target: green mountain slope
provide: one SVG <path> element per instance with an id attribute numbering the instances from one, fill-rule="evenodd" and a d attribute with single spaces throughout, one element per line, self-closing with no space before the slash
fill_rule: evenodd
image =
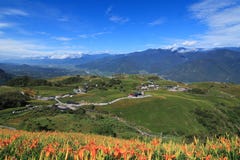
<path id="1" fill-rule="evenodd" d="M 207 90 L 210 92 L 202 95 L 187 93 L 175 93 L 163 91 L 155 91 L 154 97 L 147 99 L 135 101 L 133 100 L 128 100 L 120 102 L 104 107 L 98 107 L 99 110 L 107 111 L 115 114 L 139 126 L 142 126 L 149 129 L 154 133 L 158 133 L 178 135 L 186 135 L 223 134 L 226 132 L 235 133 L 239 133 L 239 118 L 233 118 L 240 115 L 239 108 L 240 110 L 240 102 L 238 98 L 234 97 L 229 97 L 229 94 L 221 91 L 214 89 Z"/>
<path id="2" fill-rule="evenodd" d="M 0 120 L 0 125 L 4 125 L 17 128 L 17 129 L 34 130 L 80 131 L 86 133 L 95 133 L 107 135 L 118 136 L 127 138 L 140 135 L 136 128 L 140 129 L 151 134 L 158 135 L 191 136 L 195 135 L 202 136 L 211 136 L 228 133 L 233 134 L 239 134 L 240 125 L 240 86 L 234 84 L 226 83 L 206 82 L 187 84 L 172 81 L 168 81 L 152 75 L 116 75 L 111 78 L 107 77 L 89 76 L 63 77 L 47 80 L 51 85 L 34 86 L 34 82 L 29 86 L 24 86 L 8 87 L 4 86 L 0 87 L 2 93 L 6 92 L 5 96 L 9 96 L 9 92 L 14 91 L 20 91 L 24 89 L 29 88 L 34 91 L 39 96 L 43 96 L 48 97 L 72 94 L 72 96 L 59 98 L 62 103 L 76 103 L 85 104 L 76 110 L 62 110 L 53 105 L 57 103 L 54 99 L 45 100 L 35 99 L 28 101 L 29 106 L 25 106 L 0 110 L 2 117 Z M 129 94 L 139 90 L 139 86 L 151 84 L 152 83 L 159 86 L 160 89 L 145 91 L 145 95 L 151 95 L 151 97 L 141 98 L 126 98 Z M 73 89 L 77 86 L 81 88 L 87 85 L 89 90 L 83 94 L 73 94 Z M 177 87 L 187 88 L 189 90 L 184 92 L 178 91 L 172 91 L 168 88 Z M 122 97 L 126 97 L 124 99 L 111 103 L 107 103 Z M 106 103 L 105 105 L 101 106 L 95 105 L 98 103 Z"/>
<path id="3" fill-rule="evenodd" d="M 231 82 L 240 83 L 240 54 L 239 50 L 235 50 L 227 48 L 222 48 L 209 50 L 189 51 L 185 51 L 184 48 L 181 48 L 176 50 L 166 49 L 151 49 L 140 52 L 136 52 L 128 54 L 122 55 L 115 55 L 92 61 L 82 64 L 78 65 L 77 67 L 89 70 L 97 70 L 101 73 L 105 72 L 116 73 L 127 73 L 131 74 L 142 73 L 154 73 L 165 77 L 165 78 L 177 81 L 191 82 L 210 81 Z"/>
<path id="4" fill-rule="evenodd" d="M 11 79 L 12 76 L 4 71 L 5 70 L 0 69 L 0 85 L 5 83 L 6 82 Z"/>
<path id="5" fill-rule="evenodd" d="M 233 82 L 240 83 L 240 53 L 238 52 L 226 50 L 216 50 L 203 54 L 191 61 L 188 61 L 167 72 L 165 75 L 167 78 L 176 80 L 177 81 L 193 82 L 210 81 L 231 82 Z"/>

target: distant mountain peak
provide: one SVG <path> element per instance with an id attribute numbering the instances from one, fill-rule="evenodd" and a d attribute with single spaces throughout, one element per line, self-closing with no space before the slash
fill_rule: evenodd
<path id="1" fill-rule="evenodd" d="M 55 55 L 48 56 L 48 59 L 70 59 L 77 58 L 81 58 L 83 54 L 81 53 L 77 54 L 69 54 Z"/>
<path id="2" fill-rule="evenodd" d="M 199 48 L 192 48 L 178 47 L 173 47 L 169 49 L 173 52 L 184 53 L 192 52 L 196 52 L 200 50 Z"/>

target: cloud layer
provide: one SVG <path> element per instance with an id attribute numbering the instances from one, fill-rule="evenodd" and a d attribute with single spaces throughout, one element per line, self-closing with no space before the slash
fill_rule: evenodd
<path id="1" fill-rule="evenodd" d="M 22 10 L 13 8 L 3 8 L 1 9 L 0 10 L 0 16 L 28 16 L 28 13 Z"/>
<path id="2" fill-rule="evenodd" d="M 3 28 L 7 28 L 12 26 L 12 24 L 11 23 L 1 22 L 0 23 L 0 29 Z"/>
<path id="3" fill-rule="evenodd" d="M 64 37 L 60 36 L 62 37 L 53 37 L 53 39 L 60 41 L 71 41 L 73 39 L 68 37 Z"/>
<path id="4" fill-rule="evenodd" d="M 204 0 L 204 1 L 194 4 L 190 7 L 190 11 L 192 12 L 194 18 L 198 19 L 201 23 L 205 24 L 208 28 L 208 30 L 203 34 L 197 36 L 199 42 L 201 46 L 213 47 L 234 46 L 240 46 L 240 5 L 239 1 L 235 0 Z"/>
<path id="5" fill-rule="evenodd" d="M 105 12 L 105 13 L 108 17 L 110 21 L 116 23 L 123 24 L 130 21 L 130 19 L 129 18 L 120 16 L 113 14 L 113 6 L 111 6 L 107 8 Z"/>
<path id="6" fill-rule="evenodd" d="M 155 26 L 160 25 L 164 23 L 164 19 L 162 18 L 158 18 L 160 19 L 157 19 L 149 23 L 147 23 L 151 26 Z"/>

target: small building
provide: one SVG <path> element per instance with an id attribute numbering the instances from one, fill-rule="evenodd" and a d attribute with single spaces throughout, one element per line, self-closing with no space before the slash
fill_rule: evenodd
<path id="1" fill-rule="evenodd" d="M 146 86 L 141 86 L 141 90 L 148 90 L 148 87 Z"/>
<path id="2" fill-rule="evenodd" d="M 143 91 L 141 92 L 135 92 L 128 95 L 128 97 L 135 97 L 144 96 L 144 92 Z"/>
<path id="3" fill-rule="evenodd" d="M 189 90 L 187 88 L 181 87 L 178 85 L 176 86 L 174 86 L 170 88 L 168 88 L 168 91 L 177 92 L 183 92 Z"/>
<path id="4" fill-rule="evenodd" d="M 159 89 L 159 85 L 153 84 L 149 84 L 147 85 L 143 85 L 140 87 L 139 87 L 142 91 L 153 90 L 158 90 Z"/>
<path id="5" fill-rule="evenodd" d="M 86 90 L 78 88 L 77 89 L 73 89 L 73 92 L 76 94 L 81 94 L 86 93 Z"/>

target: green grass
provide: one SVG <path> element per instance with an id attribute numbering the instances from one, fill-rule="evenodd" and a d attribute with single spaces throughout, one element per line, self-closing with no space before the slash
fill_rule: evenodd
<path id="1" fill-rule="evenodd" d="M 60 77 L 56 77 L 48 79 L 48 81 L 52 82 L 56 82 L 61 81 L 70 77 L 71 76 L 62 76 Z"/>
<path id="2" fill-rule="evenodd" d="M 219 119 L 215 117 L 222 117 L 222 119 L 216 121 L 216 126 L 220 125 L 225 125 L 224 121 L 228 121 L 231 116 L 230 114 L 223 113 L 218 105 L 223 105 L 225 110 L 231 110 L 231 106 L 232 107 L 240 106 L 240 100 L 227 93 L 221 91 L 222 88 L 217 88 L 211 88 L 205 95 L 199 94 L 193 94 L 185 92 L 170 92 L 166 90 L 161 89 L 157 91 L 150 91 L 145 93 L 153 95 L 153 97 L 144 99 L 134 100 L 126 100 L 113 104 L 103 107 L 97 107 L 98 110 L 102 111 L 106 111 L 117 115 L 139 126 L 142 126 L 149 129 L 154 132 L 160 133 L 180 135 L 199 135 L 208 134 L 210 125 L 202 122 L 200 122 L 201 118 L 199 118 L 195 113 L 196 108 L 208 111 L 212 113 L 216 113 L 217 116 L 211 118 Z M 224 127 L 223 131 L 230 131 L 228 128 L 235 124 L 233 123 Z M 199 88 L 203 88 L 201 84 Z M 196 84 L 194 87 L 198 87 Z"/>
<path id="3" fill-rule="evenodd" d="M 18 108 L 15 108 L 0 110 L 1 119 L 0 120 L 0 125 L 2 125 L 30 131 L 39 131 L 41 130 L 54 131 L 52 130 L 69 132 L 71 131 L 76 132 L 89 133 L 93 133 L 97 134 L 115 136 L 125 138 L 129 138 L 139 136 L 139 134 L 134 130 L 128 127 L 124 124 L 106 115 L 100 115 L 96 113 L 87 112 L 86 114 L 83 110 L 73 111 L 61 111 L 52 107 L 43 107 L 37 108 L 33 110 L 26 110 L 26 107 L 22 107 Z M 25 110 L 22 112 L 13 114 L 12 112 L 19 110 Z"/>
<path id="4" fill-rule="evenodd" d="M 122 100 L 110 105 L 96 107 L 95 109 L 109 113 L 112 115 L 117 115 L 132 124 L 149 130 L 154 133 L 162 133 L 165 135 L 176 135 L 180 136 L 197 135 L 203 135 L 213 133 L 236 132 L 236 128 L 239 127 L 240 121 L 238 109 L 240 106 L 240 85 L 221 83 L 208 82 L 187 84 L 159 79 L 154 82 L 162 88 L 156 91 L 148 91 L 144 94 L 149 94 L 153 97 L 141 99 L 132 99 Z M 0 110 L 1 117 L 0 122 L 1 125 L 8 125 L 19 129 L 36 130 L 40 128 L 44 129 L 64 131 L 78 131 L 88 133 L 93 133 L 114 135 L 121 136 L 137 135 L 134 131 L 130 129 L 123 124 L 104 114 L 88 113 L 81 113 L 81 111 L 74 112 L 54 110 L 42 107 L 36 110 L 23 112 L 18 114 L 12 114 L 13 109 Z M 91 103 L 104 102 L 109 102 L 115 99 L 128 96 L 128 94 L 136 91 L 136 87 L 148 82 L 149 77 L 141 75 L 123 75 L 118 77 L 121 81 L 121 84 L 117 84 L 111 87 L 96 88 L 92 88 L 88 93 L 76 95 L 72 97 L 62 98 L 61 101 L 66 102 L 68 101 L 79 102 L 83 101 Z M 39 96 L 51 96 L 62 95 L 72 93 L 73 88 L 77 86 L 81 86 L 86 82 L 94 84 L 100 82 L 104 82 L 108 83 L 109 78 L 105 77 L 96 77 L 86 76 L 82 82 L 63 85 L 62 87 L 50 86 L 36 86 L 31 88 L 35 90 Z M 205 93 L 199 94 L 188 92 L 171 92 L 163 88 L 167 85 L 179 85 L 184 87 L 201 89 Z M 55 104 L 54 100 L 50 101 L 31 100 L 29 104 L 36 105 L 41 105 L 45 106 Z M 1 86 L 0 92 L 5 92 L 9 91 L 22 90 L 19 88 Z M 59 82 L 69 77 L 59 77 L 51 80 L 53 82 Z"/>
<path id="5" fill-rule="evenodd" d="M 55 87 L 57 86 L 35 86 L 30 88 L 34 89 L 36 91 L 38 95 L 45 96 L 54 96 L 61 95 L 65 94 L 72 93 L 73 87 L 69 86 Z"/>
<path id="6" fill-rule="evenodd" d="M 91 91 L 86 94 L 81 94 L 75 95 L 72 97 L 70 97 L 62 98 L 61 101 L 65 102 L 69 101 L 80 102 L 82 101 L 95 103 L 102 102 L 108 102 L 118 98 L 129 96 L 127 92 L 119 92 L 119 90 L 117 89 L 99 90 L 96 89 Z"/>
<path id="7" fill-rule="evenodd" d="M 7 86 L 0 86 L 0 93 L 11 92 L 19 91 L 19 88 Z"/>
<path id="8" fill-rule="evenodd" d="M 185 98 L 181 98 L 176 96 L 168 96 L 165 98 L 161 97 L 157 97 L 149 98 L 138 100 L 126 100 L 110 105 L 106 107 L 98 107 L 99 111 L 100 110 L 108 111 L 115 114 L 139 126 L 142 126 L 149 129 L 154 132 L 159 133 L 168 133 L 173 134 L 177 133 L 184 134 L 192 133 L 194 134 L 205 131 L 204 127 L 202 126 L 193 118 L 194 116 L 192 112 L 195 108 L 201 106 L 210 107 L 210 105 L 200 101 L 192 100 L 186 100 Z"/>

